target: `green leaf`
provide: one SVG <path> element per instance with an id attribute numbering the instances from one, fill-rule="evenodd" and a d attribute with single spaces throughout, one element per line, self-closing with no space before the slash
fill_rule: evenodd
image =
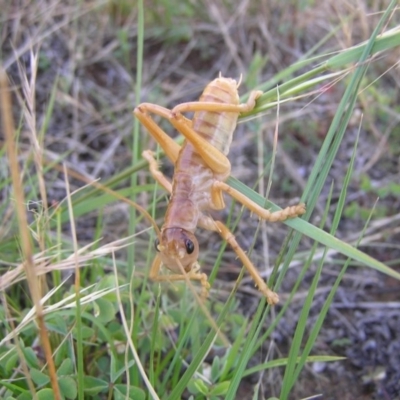
<path id="1" fill-rule="evenodd" d="M 211 369 L 211 378 L 212 382 L 216 382 L 218 378 L 221 373 L 221 360 L 219 356 L 215 356 L 213 360 L 212 366 Z"/>
<path id="2" fill-rule="evenodd" d="M 227 381 L 223 382 L 216 384 L 210 392 L 210 395 L 219 396 L 225 395 L 227 392 L 231 382 L 230 381 Z"/>
<path id="3" fill-rule="evenodd" d="M 54 396 L 53 390 L 48 388 L 46 388 L 37 392 L 37 399 L 40 400 L 54 400 L 55 397 Z"/>
<path id="4" fill-rule="evenodd" d="M 30 347 L 26 347 L 22 349 L 25 359 L 29 367 L 36 367 L 36 369 L 39 365 L 39 361 L 37 357 L 36 352 Z"/>
<path id="5" fill-rule="evenodd" d="M 105 323 L 106 323 L 116 318 L 115 317 L 116 311 L 114 306 L 113 303 L 103 298 L 98 298 L 95 302 L 95 314 L 96 318 L 98 318 L 100 322 Z"/>
<path id="6" fill-rule="evenodd" d="M 146 393 L 140 388 L 133 386 L 129 386 L 122 384 L 115 384 L 115 389 L 119 391 L 121 396 L 123 396 L 122 399 L 125 399 L 128 394 L 129 398 L 129 399 L 136 400 L 144 400 L 146 397 Z"/>
<path id="7" fill-rule="evenodd" d="M 57 374 L 58 376 L 69 375 L 73 373 L 73 364 L 71 359 L 69 357 L 62 362 L 57 371 Z"/>
<path id="8" fill-rule="evenodd" d="M 60 390 L 63 396 L 64 396 L 68 399 L 75 399 L 77 396 L 77 385 L 75 380 L 70 377 L 62 377 L 57 381 L 59 382 Z"/>
<path id="9" fill-rule="evenodd" d="M 44 373 L 38 370 L 39 369 L 32 368 L 30 371 L 31 376 L 33 381 L 37 386 L 42 387 L 46 385 L 50 382 L 50 379 L 47 374 Z"/>
<path id="10" fill-rule="evenodd" d="M 96 395 L 101 392 L 106 391 L 107 391 L 109 386 L 107 381 L 89 376 L 85 376 L 83 380 L 84 382 L 84 392 L 88 395 Z"/>
<path id="11" fill-rule="evenodd" d="M 15 369 L 17 363 L 19 359 L 18 355 L 15 350 L 7 359 L 5 363 L 3 358 L 3 365 L 6 373 L 8 374 Z"/>
<path id="12" fill-rule="evenodd" d="M 61 335 L 67 335 L 69 331 L 69 329 L 63 316 L 58 313 L 54 313 L 46 319 L 46 327 L 53 332 L 59 333 Z"/>
<path id="13" fill-rule="evenodd" d="M 132 359 L 128 362 L 123 364 L 123 366 L 118 370 L 116 370 L 118 364 L 118 360 L 112 352 L 111 357 L 110 370 L 110 379 L 112 383 L 115 383 L 120 377 L 121 376 L 126 375 L 130 368 L 136 363 L 134 359 Z M 121 366 L 121 363 L 119 363 L 119 366 Z"/>
<path id="14" fill-rule="evenodd" d="M 81 331 L 81 339 L 87 339 L 91 338 L 94 334 L 95 330 L 87 326 L 82 326 Z M 73 332 L 73 337 L 76 339 L 78 337 L 77 333 L 77 329 L 74 329 Z"/>
<path id="15" fill-rule="evenodd" d="M 193 379 L 191 380 L 190 380 L 187 386 L 187 388 L 189 391 L 191 393 L 195 395 L 199 393 L 199 391 L 195 383 L 194 379 Z"/>
<path id="16" fill-rule="evenodd" d="M 67 342 L 62 343 L 59 347 L 57 352 L 56 352 L 54 357 L 55 365 L 59 367 L 59 366 L 63 364 L 63 362 L 69 359 L 69 352 L 70 342 L 67 341 Z"/>
<path id="17" fill-rule="evenodd" d="M 201 393 L 204 395 L 208 395 L 209 393 L 209 389 L 206 384 L 205 384 L 203 380 L 199 379 L 195 379 L 194 382 L 194 384 L 199 393 Z"/>
<path id="18" fill-rule="evenodd" d="M 17 400 L 32 400 L 32 395 L 29 393 L 25 392 L 18 395 Z"/>

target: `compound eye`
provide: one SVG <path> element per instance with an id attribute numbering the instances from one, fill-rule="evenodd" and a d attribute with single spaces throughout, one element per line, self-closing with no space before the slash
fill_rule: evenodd
<path id="1" fill-rule="evenodd" d="M 154 246 L 157 252 L 160 252 L 159 247 L 159 243 L 160 243 L 158 238 L 156 238 L 154 242 Z"/>
<path id="2" fill-rule="evenodd" d="M 185 245 L 187 253 L 188 254 L 192 254 L 194 250 L 195 247 L 193 242 L 191 240 L 187 239 L 185 241 Z"/>

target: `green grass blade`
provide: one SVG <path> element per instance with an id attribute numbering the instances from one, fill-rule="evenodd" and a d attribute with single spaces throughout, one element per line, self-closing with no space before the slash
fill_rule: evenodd
<path id="1" fill-rule="evenodd" d="M 190 380 L 194 375 L 197 370 L 208 353 L 209 350 L 217 335 L 213 329 L 208 333 L 208 334 L 200 348 L 194 356 L 192 361 L 180 379 L 178 383 L 174 388 L 168 397 L 169 400 L 179 399 L 186 388 Z M 226 318 L 231 306 L 233 300 L 234 294 L 231 294 L 227 301 L 225 306 L 221 312 L 216 322 L 216 323 L 219 328 Z"/>
<path id="2" fill-rule="evenodd" d="M 283 399 L 287 398 L 296 381 L 294 373 L 296 367 L 300 362 L 299 371 L 303 368 L 305 361 L 301 358 L 299 359 L 301 345 L 303 342 L 309 315 L 312 307 L 312 303 L 316 292 L 319 279 L 322 273 L 322 269 L 324 262 L 324 256 L 320 262 L 311 284 L 307 292 L 307 295 L 297 323 L 296 329 L 293 335 L 293 339 L 288 356 L 288 362 L 286 367 L 282 384 L 281 398 Z M 330 206 L 330 201 L 333 189 L 333 184 L 328 197 L 328 201 L 326 205 L 324 214 L 320 225 L 323 227 L 327 219 Z M 315 242 L 309 256 L 308 260 L 303 269 L 306 271 L 311 264 L 317 246 L 317 242 Z M 294 296 L 295 291 L 292 292 Z"/>
<path id="3" fill-rule="evenodd" d="M 140 97 L 142 86 L 143 53 L 144 41 L 144 7 L 143 0 L 139 0 L 137 4 L 138 13 L 137 24 L 137 46 L 136 73 L 135 96 L 136 105 L 140 103 Z M 140 142 L 139 121 L 134 118 L 133 125 L 133 134 L 132 141 L 133 145 L 132 150 L 132 166 L 136 165 L 140 158 Z M 132 208 L 130 209 L 129 226 L 128 231 L 130 236 L 135 233 L 136 225 L 136 210 Z M 129 276 L 133 274 L 135 249 L 133 245 L 128 250 L 128 272 Z M 137 176 L 134 172 L 131 176 L 130 185 L 133 190 L 137 187 Z M 133 191 L 130 197 L 133 202 L 136 198 L 136 195 Z"/>
<path id="4" fill-rule="evenodd" d="M 347 66 L 352 63 L 359 62 L 360 64 L 367 61 L 368 57 L 375 55 L 380 52 L 393 49 L 400 45 L 400 28 L 398 27 L 385 33 L 381 36 L 375 39 L 372 43 L 369 41 L 350 48 L 342 52 L 331 57 L 323 63 L 301 75 L 286 81 L 279 86 L 279 93 L 281 100 L 290 94 L 299 93 L 304 91 L 304 89 L 319 84 L 324 80 L 330 81 L 335 74 L 325 74 L 311 82 L 310 80 L 319 74 L 321 74 L 328 70 L 341 68 Z M 257 102 L 257 106 L 250 112 L 240 116 L 243 117 L 256 114 L 271 108 L 271 101 L 277 101 L 276 87 L 264 92 Z M 248 96 L 248 93 L 240 98 L 244 101 Z M 320 59 L 328 56 L 319 56 L 315 59 Z M 300 61 L 300 67 L 303 66 L 304 61 Z M 367 50 L 366 56 L 362 56 Z M 388 9 L 392 9 L 390 5 Z"/>
<path id="5" fill-rule="evenodd" d="M 260 364 L 254 367 L 247 369 L 243 375 L 244 377 L 269 369 L 281 367 L 286 366 L 288 362 L 288 358 L 280 358 L 278 359 L 269 361 L 266 363 Z M 322 362 L 332 362 L 344 360 L 347 358 L 345 357 L 325 355 L 318 355 L 316 356 L 311 356 L 307 357 L 306 361 L 307 363 Z M 296 361 L 296 362 L 300 362 L 300 356 Z"/>
<path id="6" fill-rule="evenodd" d="M 262 321 L 266 321 L 265 320 L 267 316 L 270 311 L 270 306 L 266 304 L 265 297 L 260 302 L 251 324 L 250 329 L 248 333 L 246 342 L 244 344 L 242 352 L 238 360 L 238 364 L 235 370 L 227 393 L 225 399 L 228 400 L 232 400 L 236 398 L 237 390 L 242 380 L 247 366 L 249 361 L 253 354 L 253 350 L 257 342 L 260 332 L 263 327 Z"/>
<path id="7" fill-rule="evenodd" d="M 324 305 L 319 316 L 316 321 L 312 331 L 307 341 L 300 360 L 292 379 L 297 380 L 303 366 L 316 340 L 326 316 L 327 311 L 328 311 L 341 279 L 337 278 L 336 281 L 331 290 L 327 300 Z M 350 183 L 354 167 L 354 163 L 357 153 L 358 141 L 359 137 L 357 137 L 349 167 L 344 180 L 343 185 L 336 209 L 335 215 L 332 224 L 331 231 L 332 235 L 336 233 L 339 223 L 342 217 L 344 207 L 347 196 L 347 189 Z M 350 260 L 348 258 L 339 275 L 343 277 Z M 321 270 L 325 254 L 320 263 Z"/>
<path id="8" fill-rule="evenodd" d="M 379 271 L 400 280 L 400 273 L 388 267 L 384 264 L 346 243 L 334 237 L 330 234 L 316 227 L 300 218 L 285 221 L 284 223 L 300 233 L 305 235 L 321 244 L 337 251 L 342 254 Z M 265 203 L 265 199 L 256 192 L 234 178 L 230 177 L 228 183 L 233 187 L 241 192 L 261 206 Z M 280 208 L 268 200 L 267 204 L 269 209 L 273 211 L 279 210 Z"/>

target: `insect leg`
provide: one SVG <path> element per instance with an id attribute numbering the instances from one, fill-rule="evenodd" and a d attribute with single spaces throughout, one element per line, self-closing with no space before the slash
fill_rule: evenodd
<path id="1" fill-rule="evenodd" d="M 153 177 L 167 192 L 171 193 L 172 191 L 172 185 L 171 183 L 159 169 L 159 167 L 157 161 L 154 157 L 154 153 L 150 150 L 146 150 L 142 152 L 142 154 L 143 158 L 147 160 L 149 164 L 149 169 Z"/>
<path id="2" fill-rule="evenodd" d="M 199 270 L 200 267 L 191 269 L 190 271 L 186 273 L 178 274 L 160 275 L 161 261 L 160 257 L 156 256 L 151 267 L 149 275 L 150 279 L 157 282 L 185 281 L 188 280 L 196 280 L 200 282 L 202 287 L 202 291 L 201 295 L 204 299 L 207 297 L 210 286 L 207 275 L 204 273 L 200 273 Z M 182 266 L 183 273 L 184 271 Z"/>
<path id="3" fill-rule="evenodd" d="M 226 112 L 239 113 L 251 111 L 255 107 L 256 99 L 262 95 L 262 91 L 252 91 L 247 103 L 237 104 L 228 104 L 209 102 L 191 102 L 180 104 L 173 109 L 170 116 L 170 123 L 193 145 L 204 161 L 214 172 L 227 176 L 229 175 L 231 168 L 230 162 L 226 156 L 212 145 L 208 141 L 197 134 L 192 128 L 191 124 L 182 114 L 183 112 L 196 111 Z"/>
<path id="4" fill-rule="evenodd" d="M 265 282 L 260 276 L 258 271 L 246 254 L 237 242 L 234 236 L 230 231 L 223 223 L 219 221 L 215 221 L 211 218 L 203 215 L 199 222 L 199 226 L 200 226 L 206 229 L 218 232 L 223 239 L 228 242 L 251 276 L 253 280 L 258 288 L 266 298 L 269 304 L 274 305 L 278 303 L 279 299 L 278 295 L 269 288 Z"/>
<path id="5" fill-rule="evenodd" d="M 170 123 L 193 145 L 209 168 L 213 170 L 216 173 L 225 176 L 229 176 L 231 168 L 228 158 L 205 139 L 197 134 L 197 132 L 192 129 L 191 124 L 188 125 L 181 114 L 175 114 L 170 118 Z M 212 103 L 200 103 L 203 104 L 214 104 Z"/>
<path id="6" fill-rule="evenodd" d="M 164 131 L 160 128 L 158 124 L 153 120 L 149 114 L 152 113 L 160 116 L 167 119 L 171 119 L 170 118 L 171 111 L 163 107 L 154 104 L 148 103 L 143 103 L 134 109 L 134 114 L 138 119 L 146 128 L 153 137 L 159 144 L 162 148 L 169 159 L 175 164 L 180 150 L 180 146 Z M 185 118 L 185 122 L 190 125 L 190 121 Z"/>
<path id="7" fill-rule="evenodd" d="M 176 106 L 172 109 L 172 114 L 180 114 L 184 112 L 204 111 L 223 112 L 244 113 L 252 111 L 255 107 L 256 101 L 263 93 L 262 91 L 252 91 L 246 103 L 236 104 L 232 104 L 209 102 L 199 102 L 201 101 L 183 103 Z"/>
<path id="8" fill-rule="evenodd" d="M 260 206 L 256 203 L 245 196 L 241 193 L 224 182 L 219 181 L 215 181 L 212 190 L 217 192 L 212 195 L 217 197 L 218 191 L 223 191 L 227 193 L 236 200 L 242 204 L 252 212 L 256 214 L 261 218 L 267 221 L 271 222 L 284 221 L 289 218 L 298 217 L 306 212 L 305 204 L 301 203 L 297 205 L 288 207 L 284 209 L 272 212 Z"/>

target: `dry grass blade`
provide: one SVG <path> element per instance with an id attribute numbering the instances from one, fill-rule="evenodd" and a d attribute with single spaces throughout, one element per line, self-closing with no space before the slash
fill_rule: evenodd
<path id="1" fill-rule="evenodd" d="M 4 70 L 0 70 L 1 110 L 5 135 L 10 170 L 12 178 L 15 200 L 15 207 L 19 225 L 23 257 L 25 261 L 24 266 L 30 291 L 34 305 L 35 305 L 40 338 L 48 366 L 50 379 L 56 400 L 60 400 L 61 396 L 56 374 L 56 370 L 52 356 L 52 351 L 44 319 L 39 283 L 34 268 L 33 255 L 26 210 L 24 206 L 25 202 L 24 194 L 20 178 L 20 172 L 18 162 L 17 152 L 14 140 L 14 124 L 12 116 L 12 104 L 7 75 Z"/>

